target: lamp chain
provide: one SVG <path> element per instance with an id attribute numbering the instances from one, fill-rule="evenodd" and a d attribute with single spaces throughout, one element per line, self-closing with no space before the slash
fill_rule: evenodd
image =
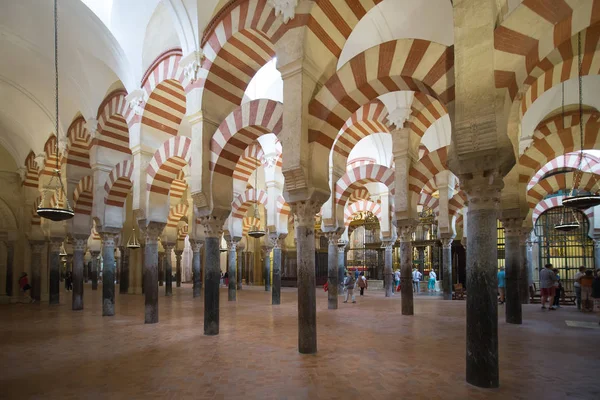
<path id="1" fill-rule="evenodd" d="M 55 122 L 56 136 L 56 143 L 55 147 L 56 155 L 56 169 L 59 170 L 59 86 L 58 63 L 58 13 L 57 6 L 58 0 L 54 0 L 54 58 L 55 80 L 55 106 L 56 118 Z"/>

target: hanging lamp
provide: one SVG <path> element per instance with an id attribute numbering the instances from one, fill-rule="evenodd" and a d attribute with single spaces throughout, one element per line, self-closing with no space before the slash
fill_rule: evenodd
<path id="1" fill-rule="evenodd" d="M 253 238 L 261 238 L 266 234 L 264 230 L 261 230 L 259 226 L 260 222 L 260 217 L 258 209 L 258 188 L 257 183 L 258 167 L 255 171 L 255 183 L 254 187 L 255 193 L 255 199 L 256 201 L 254 205 L 254 223 L 250 230 L 249 229 L 248 235 Z"/>
<path id="2" fill-rule="evenodd" d="M 61 244 L 60 253 L 59 251 L 59 256 L 66 256 L 68 255 L 65 248 L 64 244 L 65 243 Z"/>
<path id="3" fill-rule="evenodd" d="M 132 233 L 128 240 L 126 247 L 130 249 L 136 249 L 141 247 L 141 246 L 137 238 L 135 233 L 135 229 L 133 227 L 132 232 Z"/>
<path id="4" fill-rule="evenodd" d="M 559 224 L 555 225 L 553 229 L 563 232 L 570 232 L 576 230 L 580 228 L 580 224 L 578 219 L 573 208 L 565 207 L 563 205 L 563 211 L 560 220 Z M 573 219 L 569 220 L 567 218 L 568 213 L 570 213 L 572 218 Z"/>
<path id="5" fill-rule="evenodd" d="M 56 137 L 56 144 L 55 148 L 56 154 L 56 166 L 48 184 L 44 186 L 41 203 L 37 209 L 37 213 L 40 217 L 54 221 L 62 221 L 70 219 L 74 217 L 74 212 L 70 205 L 63 183 L 60 172 L 59 159 L 59 90 L 58 82 L 59 80 L 58 67 L 58 23 L 57 0 L 54 0 L 54 52 L 55 86 L 55 107 L 56 117 L 55 121 Z M 65 204 L 60 204 L 62 199 Z"/>
<path id="6" fill-rule="evenodd" d="M 578 168 L 574 175 L 573 184 L 570 194 L 562 200 L 563 206 L 575 208 L 583 210 L 593 207 L 600 204 L 600 197 L 597 193 L 585 194 L 579 194 L 577 188 L 582 179 L 583 173 L 583 166 L 584 158 L 589 170 L 590 166 L 584 156 L 584 140 L 583 117 L 583 105 L 582 82 L 582 59 L 581 34 L 578 32 L 578 79 L 579 101 L 579 118 L 580 140 L 580 150 Z M 564 109 L 563 111 L 563 119 L 564 117 Z"/>

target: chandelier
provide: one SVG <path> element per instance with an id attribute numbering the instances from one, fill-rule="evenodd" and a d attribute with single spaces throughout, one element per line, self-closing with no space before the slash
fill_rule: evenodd
<path id="1" fill-rule="evenodd" d="M 563 208 L 559 223 L 554 226 L 554 229 L 563 232 L 570 232 L 579 229 L 580 224 L 574 209 L 572 208 L 562 206 Z"/>
<path id="2" fill-rule="evenodd" d="M 136 249 L 141 247 L 139 242 L 136 236 L 134 227 L 133 229 L 132 227 L 132 233 L 129 238 L 127 243 L 126 247 L 130 249 Z"/>
<path id="3" fill-rule="evenodd" d="M 59 79 L 58 68 L 58 23 L 57 0 L 54 0 L 54 61 L 55 83 L 55 110 L 56 114 L 55 118 L 56 140 L 55 148 L 56 156 L 56 165 L 52 175 L 48 183 L 43 187 L 42 200 L 36 212 L 40 217 L 54 221 L 62 221 L 70 219 L 74 217 L 74 212 L 70 205 L 63 183 L 60 172 L 59 159 L 59 87 L 58 83 Z"/>
<path id="4" fill-rule="evenodd" d="M 580 194 L 577 190 L 583 176 L 583 162 L 585 161 L 589 169 L 590 167 L 587 160 L 584 156 L 584 139 L 583 116 L 582 72 L 582 57 L 581 34 L 578 32 L 578 72 L 579 108 L 580 150 L 578 168 L 575 172 L 572 189 L 569 196 L 565 197 L 562 202 L 563 206 L 575 208 L 583 210 L 593 207 L 600 204 L 600 195 L 592 193 L 590 194 Z M 564 121 L 564 83 L 563 85 L 563 123 Z"/>
<path id="5" fill-rule="evenodd" d="M 258 187 L 257 183 L 258 167 L 255 171 L 255 183 L 254 188 L 255 194 L 254 215 L 254 223 L 250 230 L 249 229 L 248 235 L 253 238 L 260 238 L 265 235 L 265 231 L 260 229 L 259 225 L 260 223 L 260 217 L 258 207 Z"/>

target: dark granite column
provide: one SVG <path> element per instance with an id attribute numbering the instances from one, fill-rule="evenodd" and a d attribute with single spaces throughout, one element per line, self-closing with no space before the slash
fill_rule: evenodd
<path id="1" fill-rule="evenodd" d="M 298 323 L 298 348 L 300 353 L 305 354 L 313 354 L 317 352 L 316 298 L 315 257 L 315 238 L 314 231 L 315 215 L 319 211 L 321 204 L 314 201 L 309 200 L 302 202 L 298 202 L 291 205 L 295 218 L 295 225 L 297 245 Z"/>
<path id="2" fill-rule="evenodd" d="M 37 302 L 41 301 L 41 275 L 42 255 L 45 245 L 46 241 L 37 241 L 35 240 L 30 242 L 31 244 L 31 274 L 32 272 L 31 283 L 32 288 L 31 291 L 31 297 Z"/>
<path id="3" fill-rule="evenodd" d="M 451 250 L 452 246 L 453 238 L 442 238 L 442 254 L 443 276 L 442 287 L 443 285 L 443 300 L 452 300 L 453 283 L 452 278 L 452 252 Z"/>
<path id="4" fill-rule="evenodd" d="M 73 238 L 73 269 L 72 276 L 73 282 L 72 305 L 72 310 L 83 310 L 84 306 L 83 299 L 84 288 L 83 281 L 84 259 L 88 239 L 88 235 L 75 235 Z"/>
<path id="5" fill-rule="evenodd" d="M 344 240 L 344 242 L 338 242 L 338 259 L 337 263 L 338 275 L 338 294 L 342 296 L 344 292 L 343 288 L 343 284 L 345 273 L 345 267 L 346 253 L 345 249 L 347 244 Z"/>
<path id="6" fill-rule="evenodd" d="M 169 297 L 172 296 L 172 251 L 174 247 L 174 243 L 164 243 L 164 249 L 165 249 L 163 261 L 165 276 L 165 296 Z"/>
<path id="7" fill-rule="evenodd" d="M 467 224 L 468 229 L 467 264 L 467 278 L 466 287 L 467 291 L 466 352 L 466 378 L 467 382 L 476 386 L 488 388 L 498 387 L 499 383 L 498 347 L 497 260 L 497 223 L 500 192 L 503 186 L 502 179 L 496 175 L 485 176 L 481 175 L 474 179 L 461 178 L 461 185 L 466 193 L 468 200 Z"/>
<path id="8" fill-rule="evenodd" d="M 98 282 L 99 262 L 98 257 L 100 253 L 99 251 L 91 251 L 92 261 L 91 279 L 92 281 L 92 290 L 97 290 L 98 286 Z"/>
<path id="9" fill-rule="evenodd" d="M 200 251 L 204 243 L 200 241 L 191 240 L 190 243 L 193 251 L 192 268 L 193 290 L 193 297 L 195 298 L 200 297 L 201 293 L 202 286 L 201 279 L 201 271 L 200 264 L 201 266 L 200 255 Z"/>
<path id="10" fill-rule="evenodd" d="M 282 251 L 281 246 L 284 236 L 279 235 L 276 233 L 270 235 L 270 241 L 273 248 L 273 271 L 272 294 L 272 305 L 279 305 L 281 302 L 281 279 L 282 257 Z"/>
<path id="11" fill-rule="evenodd" d="M 520 245 L 521 268 L 519 278 L 519 296 L 521 304 L 529 304 L 529 298 L 530 300 L 529 292 L 530 268 L 529 261 L 527 255 L 527 242 L 530 236 L 530 229 L 523 229 L 521 233 L 519 247 Z"/>
<path id="12" fill-rule="evenodd" d="M 338 291 L 340 283 L 339 279 L 338 262 L 338 242 L 340 235 L 338 231 L 332 232 L 324 232 L 328 239 L 328 309 L 338 309 Z"/>
<path id="13" fill-rule="evenodd" d="M 181 287 L 182 277 L 182 265 L 181 267 L 182 256 L 183 250 L 175 250 L 176 262 L 176 287 Z"/>
<path id="14" fill-rule="evenodd" d="M 60 300 L 60 255 L 59 255 L 62 243 L 64 239 L 60 238 L 51 238 L 50 245 L 49 274 L 49 304 L 59 304 Z"/>
<path id="15" fill-rule="evenodd" d="M 243 249 L 244 248 L 243 244 L 239 243 L 236 247 L 238 251 L 237 258 L 237 291 L 242 290 L 242 285 L 243 265 L 243 258 L 244 254 Z"/>
<path id="16" fill-rule="evenodd" d="M 265 287 L 265 291 L 269 291 L 271 288 L 270 280 L 271 276 L 271 261 L 270 256 L 272 249 L 273 248 L 269 245 L 270 246 L 262 246 L 262 251 L 264 255 L 263 264 L 263 272 Z"/>
<path id="17" fill-rule="evenodd" d="M 412 235 L 415 230 L 416 225 L 415 221 L 399 221 L 397 223 L 397 228 L 399 240 L 401 273 L 401 300 L 402 315 L 414 315 L 413 285 L 412 284 Z"/>
<path id="18" fill-rule="evenodd" d="M 119 292 L 122 294 L 127 294 L 129 289 L 129 255 L 130 249 L 124 246 L 120 246 L 121 258 L 121 268 L 120 275 Z"/>
<path id="19" fill-rule="evenodd" d="M 503 218 L 502 221 L 504 227 L 505 237 L 505 315 L 507 323 L 516 324 L 522 324 L 522 310 L 519 289 L 519 276 L 521 272 L 522 254 L 520 245 L 521 229 L 523 219 L 519 218 Z"/>
<path id="20" fill-rule="evenodd" d="M 144 276 L 145 313 L 145 324 L 156 323 L 159 321 L 158 305 L 158 246 L 159 238 L 164 228 L 165 224 L 156 222 L 148 222 L 145 232 Z"/>
<path id="21" fill-rule="evenodd" d="M 593 269 L 600 269 L 600 240 L 598 239 L 594 239 L 594 264 L 595 268 Z"/>
<path id="22" fill-rule="evenodd" d="M 236 270 L 236 250 L 237 240 L 233 239 L 227 243 L 228 247 L 228 262 L 227 266 L 228 278 L 228 301 L 236 301 L 236 291 L 237 287 Z"/>
<path id="23" fill-rule="evenodd" d="M 390 297 L 394 295 L 394 279 L 393 264 L 392 254 L 394 241 L 393 240 L 389 241 L 384 241 L 385 249 L 384 259 L 385 263 L 384 268 L 384 279 L 385 297 Z"/>
<path id="24" fill-rule="evenodd" d="M 158 257 L 158 278 L 159 286 L 163 286 L 164 282 L 164 273 L 165 269 L 164 265 L 165 253 L 163 252 L 159 252 Z"/>
<path id="25" fill-rule="evenodd" d="M 102 292 L 103 304 L 103 316 L 114 316 L 115 292 L 115 233 L 109 232 L 101 232 L 102 240 L 103 273 L 103 284 Z"/>
<path id="26" fill-rule="evenodd" d="M 6 242 L 7 254 L 7 261 L 6 268 L 7 266 L 6 281 L 6 292 L 7 296 L 13 296 L 14 270 L 14 246 L 15 242 L 10 240 Z"/>
<path id="27" fill-rule="evenodd" d="M 204 335 L 219 335 L 219 300 L 220 270 L 220 240 L 223 231 L 223 227 L 226 217 L 225 215 L 212 215 L 201 218 L 201 222 L 205 229 L 206 238 L 204 246 L 205 260 L 204 309 Z"/>

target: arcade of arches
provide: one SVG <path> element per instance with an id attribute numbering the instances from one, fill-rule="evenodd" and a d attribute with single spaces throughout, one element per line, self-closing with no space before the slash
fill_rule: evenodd
<path id="1" fill-rule="evenodd" d="M 579 211 L 561 206 L 570 192 L 597 194 L 600 183 L 600 0 L 58 0 L 59 124 L 54 128 L 54 59 L 52 1 L 0 0 L 1 48 L 4 56 L 0 64 L 0 299 L 2 365 L 18 363 L 22 343 L 32 352 L 22 376 L 12 371 L 1 386 L 39 396 L 24 377 L 37 370 L 43 351 L 34 332 L 72 336 L 72 342 L 104 356 L 84 335 L 103 341 L 89 329 L 138 340 L 175 340 L 177 332 L 162 331 L 174 323 L 191 344 L 180 353 L 194 351 L 195 343 L 216 358 L 212 370 L 221 371 L 229 385 L 265 354 L 292 360 L 282 371 L 307 368 L 306 353 L 335 360 L 342 382 L 365 381 L 361 398 L 389 386 L 389 396 L 399 388 L 393 380 L 380 386 L 340 364 L 360 362 L 340 355 L 333 343 L 350 330 L 370 329 L 365 341 L 386 337 L 385 353 L 397 349 L 420 367 L 398 373 L 415 383 L 431 368 L 420 364 L 404 334 L 414 332 L 413 341 L 447 355 L 433 338 L 447 328 L 441 319 L 425 321 L 421 318 L 456 318 L 457 331 L 439 341 L 460 342 L 466 349 L 432 379 L 448 379 L 455 396 L 476 395 L 473 386 L 503 390 L 509 397 L 529 385 L 527 398 L 549 394 L 524 380 L 529 374 L 551 380 L 540 360 L 511 377 L 503 357 L 530 357 L 528 348 L 519 348 L 514 340 L 543 332 L 547 315 L 560 338 L 583 339 L 598 331 L 566 327 L 565 319 L 591 324 L 595 317 L 567 306 L 555 313 L 540 314 L 539 305 L 530 305 L 539 286 L 539 269 L 548 262 L 558 268 L 567 295 L 573 292 L 576 267 L 600 268 L 600 207 Z M 363 271 L 369 280 L 368 294 L 355 305 L 343 304 L 343 281 L 347 271 Z M 339 389 L 322 384 L 331 373 L 321 369 L 300 397 L 336 397 Z M 74 208 L 75 218 L 58 223 L 40 217 L 35 210 L 45 204 Z M 435 295 L 413 294 L 412 270 L 436 274 Z M 260 395 L 255 386 L 269 387 L 265 377 L 256 371 L 238 394 Z M 58 164 L 66 196 L 48 196 L 47 186 Z M 506 267 L 506 305 L 497 306 L 497 271 Z M 285 338 L 283 347 L 265 349 L 252 334 Z M 565 219 L 578 221 L 578 230 L 562 234 L 553 227 Z M 108 356 L 129 352 L 115 341 L 103 342 Z M 224 339 L 235 342 L 236 352 L 215 353 Z M 594 398 L 600 390 L 592 381 L 580 398 Z M 151 393 L 184 384 L 174 377 Z M 213 385 L 207 396 L 236 396 Z M 291 396 L 292 383 L 278 387 L 277 397 Z M 25 294 L 19 282 L 26 273 L 32 290 Z M 50 370 L 39 371 L 40 381 L 52 382 Z M 346 351 L 371 345 L 348 341 Z M 466 302 L 457 300 L 455 289 L 466 290 Z M 402 278 L 399 292 L 393 281 L 396 270 Z M 575 377 L 558 388 L 568 393 Z M 415 384 L 413 396 L 426 389 Z M 23 333 L 21 340 L 5 329 Z M 255 358 L 247 357 L 245 342 Z"/>

